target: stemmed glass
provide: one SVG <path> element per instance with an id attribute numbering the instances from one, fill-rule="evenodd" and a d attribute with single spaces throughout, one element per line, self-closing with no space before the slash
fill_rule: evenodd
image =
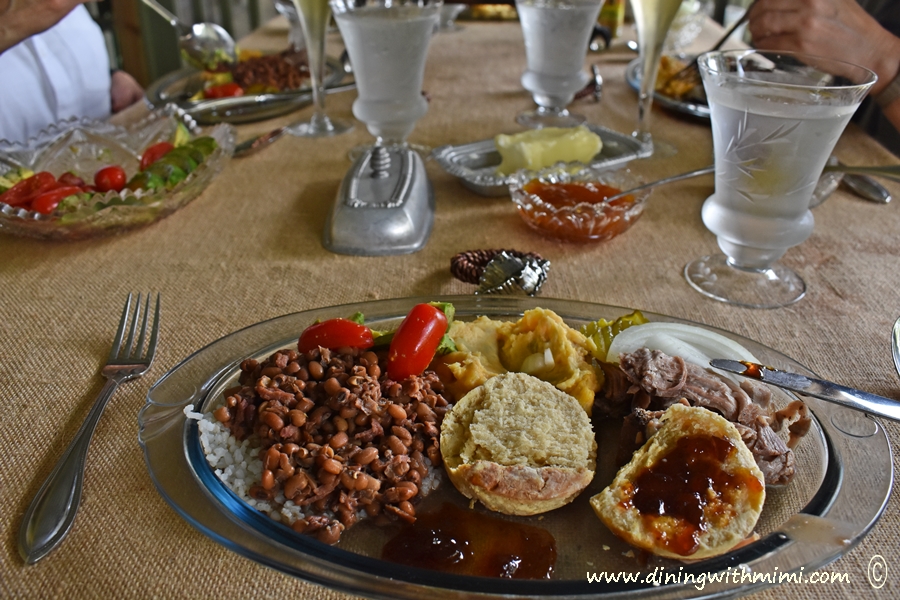
<path id="1" fill-rule="evenodd" d="M 737 305 L 758 308 L 773 308 L 794 303 L 805 295 L 806 285 L 797 273 L 777 263 L 789 248 L 802 243 L 813 231 L 814 219 L 809 207 L 817 180 L 845 126 L 876 78 L 872 71 L 847 63 L 794 53 L 778 53 L 738 50 L 701 54 L 699 65 L 710 108 L 715 158 L 715 193 L 704 202 L 701 215 L 705 226 L 715 234 L 723 255 L 705 256 L 686 265 L 684 273 L 691 286 L 711 298 Z"/>
<path id="2" fill-rule="evenodd" d="M 664 45 L 668 31 L 683 0 L 630 0 L 638 37 L 641 77 L 638 104 L 638 114 L 637 127 L 633 135 L 646 145 L 652 145 L 652 137 L 649 130 L 650 114 L 658 71 Z"/>
<path id="3" fill-rule="evenodd" d="M 303 50 L 306 46 L 302 26 L 298 12 L 292 0 L 273 0 L 276 11 L 287 19 L 290 27 L 288 41 L 291 48 L 297 51 Z"/>
<path id="4" fill-rule="evenodd" d="M 407 146 L 406 140 L 418 120 L 428 111 L 428 103 L 422 95 L 425 62 L 430 41 L 439 18 L 442 1 L 426 0 L 331 0 L 335 18 L 344 40 L 354 71 L 357 86 L 358 96 L 353 105 L 353 116 L 366 123 L 369 133 L 376 137 L 376 147 Z"/>
<path id="5" fill-rule="evenodd" d="M 358 95 L 353 104 L 353 115 L 365 123 L 369 132 L 376 138 L 375 146 L 362 151 L 343 180 L 333 209 L 326 222 L 323 245 L 333 252 L 357 255 L 385 255 L 415 252 L 425 244 L 432 229 L 434 217 L 434 193 L 421 157 L 405 142 L 416 123 L 428 111 L 428 103 L 422 95 L 425 65 L 429 43 L 438 24 L 442 2 L 433 0 L 330 0 L 353 67 Z"/>
<path id="6" fill-rule="evenodd" d="M 328 0 L 292 0 L 300 19 L 305 39 L 310 72 L 314 107 L 314 112 L 309 122 L 297 124 L 287 129 L 290 134 L 303 137 L 317 137 L 332 136 L 352 130 L 352 124 L 339 120 L 329 118 L 325 111 L 324 71 L 325 67 L 325 43 L 326 31 L 331 12 Z"/>
<path id="7" fill-rule="evenodd" d="M 523 87 L 531 93 L 537 106 L 535 110 L 521 112 L 515 119 L 519 124 L 531 128 L 554 127 L 572 127 L 585 122 L 585 116 L 571 113 L 566 109 L 576 95 L 591 79 L 583 69 L 586 52 L 603 0 L 516 0 L 516 7 L 521 22 L 525 43 L 527 67 L 521 78 Z"/>

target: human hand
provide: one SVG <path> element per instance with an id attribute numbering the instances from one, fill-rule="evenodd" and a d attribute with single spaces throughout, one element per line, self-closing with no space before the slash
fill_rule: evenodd
<path id="1" fill-rule="evenodd" d="M 846 61 L 869 68 L 879 74 L 879 80 L 872 89 L 872 93 L 877 93 L 896 75 L 900 59 L 900 40 L 885 29 L 854 0 L 757 0 L 749 10 L 748 28 L 752 36 L 754 47 L 764 50 L 796 51 Z"/>
<path id="2" fill-rule="evenodd" d="M 17 44 L 28 37 L 44 31 L 55 25 L 78 5 L 90 0 L 0 0 L 0 53 Z"/>
<path id="3" fill-rule="evenodd" d="M 144 96 L 144 90 L 140 85 L 131 75 L 124 71 L 117 70 L 112 72 L 111 81 L 111 109 L 114 114 L 141 100 Z"/>

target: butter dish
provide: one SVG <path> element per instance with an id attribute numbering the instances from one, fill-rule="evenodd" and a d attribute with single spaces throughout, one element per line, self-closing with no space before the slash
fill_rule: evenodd
<path id="1" fill-rule="evenodd" d="M 509 194 L 508 184 L 511 177 L 497 173 L 497 167 L 501 161 L 500 153 L 496 149 L 493 138 L 459 145 L 444 145 L 433 150 L 432 156 L 445 171 L 458 178 L 464 186 L 482 196 L 495 197 L 505 196 Z M 620 133 L 598 125 L 588 124 L 587 127 L 600 136 L 603 143 L 601 151 L 586 165 L 596 169 L 604 169 L 620 166 L 635 159 L 648 157 L 652 152 L 652 148 L 643 146 L 639 140 L 627 134 Z"/>

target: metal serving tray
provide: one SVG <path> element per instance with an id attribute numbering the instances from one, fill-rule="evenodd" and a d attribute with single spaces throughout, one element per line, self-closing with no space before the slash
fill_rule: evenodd
<path id="1" fill-rule="evenodd" d="M 432 155 L 445 171 L 458 178 L 464 186 L 482 196 L 492 197 L 509 195 L 508 183 L 510 176 L 498 174 L 495 169 L 502 161 L 492 138 L 460 145 L 444 145 L 433 150 Z M 635 159 L 649 157 L 653 148 L 643 146 L 640 141 L 630 135 L 619 133 L 598 125 L 588 124 L 587 127 L 600 136 L 603 142 L 602 149 L 587 166 L 604 169 L 619 166 Z"/>

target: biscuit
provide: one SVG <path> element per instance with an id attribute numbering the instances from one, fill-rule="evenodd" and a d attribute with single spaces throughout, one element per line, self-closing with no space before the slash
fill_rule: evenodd
<path id="1" fill-rule="evenodd" d="M 478 501 L 491 510 L 511 515 L 534 515 L 558 508 L 572 501 L 591 481 L 595 473 L 596 443 L 590 420 L 575 398 L 557 389 L 553 385 L 523 373 L 507 373 L 493 377 L 461 398 L 445 416 L 442 424 L 440 448 L 447 473 L 458 490 L 473 501 Z"/>
<path id="2" fill-rule="evenodd" d="M 762 510 L 765 497 L 764 478 L 753 457 L 734 425 L 715 413 L 703 408 L 674 404 L 661 416 L 662 426 L 633 456 L 630 462 L 621 468 L 612 483 L 599 494 L 592 497 L 590 503 L 596 514 L 611 531 L 629 544 L 660 556 L 678 559 L 700 559 L 727 553 L 751 534 Z"/>

